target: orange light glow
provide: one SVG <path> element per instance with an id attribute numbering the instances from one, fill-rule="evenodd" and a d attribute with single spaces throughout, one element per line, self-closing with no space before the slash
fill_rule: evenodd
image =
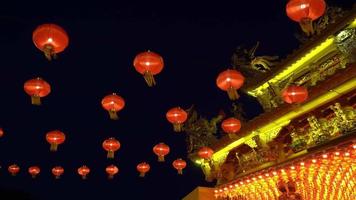
<path id="1" fill-rule="evenodd" d="M 259 199 L 277 199 L 282 195 L 283 187 L 295 187 L 295 193 L 301 197 L 301 199 L 346 200 L 353 199 L 356 194 L 355 188 L 356 166 L 356 151 L 352 151 L 355 147 L 355 140 L 352 144 L 344 145 L 340 145 L 336 148 L 334 147 L 320 153 L 315 153 L 285 164 L 281 166 L 269 168 L 241 178 L 225 185 L 220 185 L 217 189 L 216 200 L 225 199 L 228 197 L 232 199 L 242 199 L 246 200 Z M 236 187 L 229 187 L 235 184 Z M 270 176 L 271 172 L 274 176 Z"/>

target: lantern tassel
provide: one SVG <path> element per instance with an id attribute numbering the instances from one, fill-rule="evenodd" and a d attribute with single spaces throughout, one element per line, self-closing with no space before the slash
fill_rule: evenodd
<path id="1" fill-rule="evenodd" d="M 11 173 L 12 176 L 16 176 L 16 173 Z"/>
<path id="2" fill-rule="evenodd" d="M 109 111 L 110 119 L 114 120 L 118 120 L 118 116 L 116 111 L 112 110 Z"/>
<path id="3" fill-rule="evenodd" d="M 227 135 L 230 137 L 228 138 L 232 139 L 236 139 L 236 134 L 231 133 Z"/>
<path id="4" fill-rule="evenodd" d="M 153 75 L 150 71 L 146 71 L 144 74 L 144 78 L 149 87 L 151 87 L 155 85 L 156 85 L 156 83 Z"/>
<path id="5" fill-rule="evenodd" d="M 108 151 L 107 156 L 108 159 L 113 159 L 114 157 L 114 151 Z"/>
<path id="6" fill-rule="evenodd" d="M 236 100 L 240 97 L 239 96 L 237 92 L 236 89 L 235 89 L 231 87 L 227 90 L 228 95 L 230 100 Z"/>
<path id="7" fill-rule="evenodd" d="M 304 18 L 299 22 L 301 23 L 299 23 L 302 30 L 307 36 L 312 36 L 314 33 L 313 23 L 311 19 L 309 18 Z"/>
<path id="8" fill-rule="evenodd" d="M 145 177 L 145 173 L 144 172 L 140 172 L 139 178 L 140 177 Z"/>
<path id="9" fill-rule="evenodd" d="M 82 180 L 86 180 L 87 178 L 86 174 L 85 176 L 84 174 L 82 177 Z"/>
<path id="10" fill-rule="evenodd" d="M 31 101 L 32 105 L 41 105 L 41 101 L 39 96 L 33 95 L 31 97 Z"/>
<path id="11" fill-rule="evenodd" d="M 111 174 L 109 176 L 108 174 L 108 179 L 111 180 L 115 177 Z"/>
<path id="12" fill-rule="evenodd" d="M 178 169 L 178 174 L 181 175 L 183 174 L 183 170 L 182 169 Z"/>
<path id="13" fill-rule="evenodd" d="M 50 147 L 50 151 L 52 152 L 56 152 L 58 148 L 58 144 L 52 143 Z"/>
<path id="14" fill-rule="evenodd" d="M 181 132 L 182 130 L 182 124 L 178 123 L 174 123 L 173 126 L 175 132 Z"/>
<path id="15" fill-rule="evenodd" d="M 46 44 L 43 49 L 44 54 L 46 58 L 50 61 L 53 59 L 51 58 L 56 59 L 57 57 L 57 56 L 55 52 L 54 51 L 54 47 L 52 45 L 48 44 Z"/>
<path id="16" fill-rule="evenodd" d="M 165 161 L 164 156 L 158 156 L 158 162 L 164 162 Z"/>
<path id="17" fill-rule="evenodd" d="M 32 177 L 34 180 L 36 177 L 36 175 L 33 174 Z"/>
<path id="18" fill-rule="evenodd" d="M 56 175 L 55 178 L 56 179 L 60 179 L 60 175 Z"/>

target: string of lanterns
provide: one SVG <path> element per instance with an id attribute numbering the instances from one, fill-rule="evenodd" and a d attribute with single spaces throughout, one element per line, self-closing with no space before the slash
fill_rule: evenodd
<path id="1" fill-rule="evenodd" d="M 61 27 L 55 24 L 44 24 L 37 27 L 33 33 L 32 39 L 36 47 L 44 53 L 45 57 L 49 60 L 57 58 L 57 54 L 63 52 L 69 44 L 69 38 L 65 30 Z M 322 0 L 312 0 L 306 1 L 294 0 L 290 0 L 286 7 L 287 15 L 293 20 L 299 22 L 304 30 L 309 33 L 313 31 L 310 27 L 310 23 L 321 16 L 324 12 L 326 3 Z M 152 51 L 140 52 L 134 59 L 133 64 L 136 71 L 142 75 L 149 87 L 156 85 L 155 76 L 159 74 L 164 68 L 164 61 L 161 55 Z M 231 100 L 236 100 L 240 97 L 237 92 L 243 85 L 245 80 L 244 76 L 238 71 L 233 69 L 227 69 L 219 74 L 216 80 L 217 87 L 226 92 Z M 31 98 L 32 105 L 41 105 L 41 98 L 45 97 L 51 93 L 51 85 L 43 79 L 39 77 L 24 82 L 24 90 Z M 125 99 L 114 93 L 104 97 L 101 102 L 102 107 L 109 113 L 110 119 L 114 120 L 118 120 L 118 112 L 122 110 L 125 106 Z M 283 100 L 287 103 L 301 103 L 307 100 L 308 96 L 308 90 L 302 86 L 293 85 L 285 88 L 282 93 Z M 166 117 L 169 122 L 172 123 L 174 132 L 179 132 L 183 131 L 183 125 L 188 117 L 188 113 L 183 109 L 179 107 L 174 107 L 167 112 Z M 65 134 L 58 130 L 47 132 L 46 137 L 47 142 L 51 145 L 50 151 L 57 151 L 59 145 L 65 142 Z M 238 133 L 241 127 L 241 123 L 238 119 L 232 118 L 228 118 L 223 121 L 221 125 L 222 129 L 230 136 Z M 112 137 L 104 141 L 102 146 L 107 152 L 107 159 L 114 159 L 114 153 L 119 150 L 121 145 L 119 141 Z M 159 143 L 153 147 L 153 151 L 158 157 L 158 162 L 164 162 L 164 158 L 170 151 L 169 146 L 163 143 Z M 208 160 L 211 158 L 214 152 L 210 147 L 202 147 L 198 152 L 198 156 L 203 159 Z M 173 167 L 178 171 L 178 174 L 182 174 L 182 170 L 186 167 L 186 162 L 180 158 L 172 162 Z M 150 165 L 145 162 L 137 164 L 137 170 L 142 178 L 150 169 Z M 105 169 L 109 179 L 113 178 L 119 171 L 118 167 L 114 165 L 110 165 Z M 78 173 L 84 180 L 90 172 L 90 168 L 84 165 L 78 169 Z M 32 166 L 27 170 L 32 177 L 36 177 L 41 171 L 38 166 Z M 64 169 L 60 166 L 56 166 L 52 170 L 53 175 L 58 178 L 64 173 Z M 20 167 L 15 164 L 8 167 L 10 174 L 15 175 L 20 172 Z M 0 129 L 0 138 L 4 135 L 3 129 Z"/>
<path id="2" fill-rule="evenodd" d="M 178 158 L 172 162 L 172 165 L 179 175 L 183 175 L 183 169 L 186 168 L 186 161 L 180 158 Z M 145 162 L 142 162 L 138 164 L 136 168 L 139 173 L 140 178 L 141 177 L 145 177 L 145 174 L 150 171 L 151 168 L 149 164 Z M 119 168 L 115 165 L 111 164 L 105 168 L 105 170 L 108 175 L 108 179 L 113 179 L 115 175 L 119 172 Z M 88 166 L 84 165 L 77 169 L 77 173 L 85 180 L 90 172 L 91 172 L 91 170 Z M 58 179 L 64 174 L 64 168 L 60 166 L 54 166 L 51 171 L 57 180 Z M 30 166 L 28 169 L 28 173 L 30 174 L 32 178 L 35 178 L 40 174 L 41 170 L 39 166 Z M 12 176 L 16 176 L 20 172 L 20 168 L 17 164 L 13 164 L 9 166 L 8 167 L 8 171 Z"/>

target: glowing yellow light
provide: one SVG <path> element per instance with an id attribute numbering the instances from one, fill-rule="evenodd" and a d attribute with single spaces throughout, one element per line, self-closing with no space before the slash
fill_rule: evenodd
<path id="1" fill-rule="evenodd" d="M 200 159 L 196 159 L 195 162 L 196 164 L 201 165 L 202 164 L 202 160 Z"/>
<path id="2" fill-rule="evenodd" d="M 354 21 L 349 25 L 349 28 L 355 28 L 356 26 L 356 19 L 352 20 Z"/>

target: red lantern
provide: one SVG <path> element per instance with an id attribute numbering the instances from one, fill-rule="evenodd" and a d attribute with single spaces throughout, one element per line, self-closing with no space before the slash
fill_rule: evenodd
<path id="1" fill-rule="evenodd" d="M 52 168 L 52 174 L 56 177 L 54 178 L 59 179 L 62 174 L 64 173 L 64 169 L 60 166 L 55 166 L 57 167 Z"/>
<path id="2" fill-rule="evenodd" d="M 118 167 L 114 165 L 110 165 L 106 167 L 106 172 L 108 175 L 108 179 L 113 179 L 114 175 L 118 173 L 119 171 Z"/>
<path id="3" fill-rule="evenodd" d="M 145 177 L 145 175 L 150 169 L 150 165 L 148 163 L 144 162 L 140 163 L 137 165 L 137 171 L 141 174 L 138 176 L 142 177 Z"/>
<path id="4" fill-rule="evenodd" d="M 235 118 L 231 117 L 231 118 L 226 119 L 222 122 L 221 126 L 224 131 L 225 132 L 229 134 L 230 137 L 232 134 L 236 134 L 240 129 L 241 128 L 241 124 L 240 120 L 239 120 Z"/>
<path id="5" fill-rule="evenodd" d="M 308 92 L 306 88 L 301 86 L 297 86 L 293 85 L 286 88 L 282 91 L 282 95 L 283 99 L 285 102 L 290 104 L 295 103 L 301 103 L 307 100 L 308 96 Z"/>
<path id="6" fill-rule="evenodd" d="M 241 88 L 244 83 L 244 77 L 241 73 L 236 70 L 232 70 L 228 69 L 220 73 L 217 78 L 216 81 L 217 86 L 222 90 L 227 91 L 228 94 L 230 99 L 233 100 L 237 100 L 239 97 L 238 93 L 237 95 L 237 90 Z"/>
<path id="7" fill-rule="evenodd" d="M 25 92 L 30 96 L 31 96 L 32 104 L 35 105 L 41 105 L 41 101 L 40 98 L 47 96 L 51 91 L 51 86 L 44 80 L 38 77 L 39 78 L 29 80 L 25 82 L 24 87 Z"/>
<path id="8" fill-rule="evenodd" d="M 36 47 L 42 51 L 43 51 L 47 59 L 50 60 L 53 58 L 56 58 L 56 54 L 62 52 L 68 46 L 69 40 L 68 36 L 64 29 L 57 25 L 53 24 L 44 24 L 39 26 L 38 26 L 33 33 L 32 39 Z"/>
<path id="9" fill-rule="evenodd" d="M 36 177 L 40 172 L 40 168 L 37 166 L 32 166 L 28 168 L 28 170 L 29 174 L 33 177 L 31 178 L 36 178 Z"/>
<path id="10" fill-rule="evenodd" d="M 164 62 L 162 57 L 159 54 L 149 51 L 145 52 L 143 52 L 139 54 L 135 57 L 134 62 L 133 64 L 137 72 L 141 73 L 144 77 L 149 87 L 151 87 L 156 84 L 155 80 L 153 75 L 155 75 L 161 72 L 164 66 Z"/>
<path id="11" fill-rule="evenodd" d="M 203 159 L 210 159 L 214 153 L 214 152 L 211 148 L 204 146 L 206 147 L 201 147 L 198 152 L 198 156 Z"/>
<path id="12" fill-rule="evenodd" d="M 103 142 L 102 146 L 107 152 L 108 150 L 107 157 L 107 158 L 112 159 L 114 158 L 114 155 L 115 151 L 119 150 L 121 145 L 119 141 L 112 137 L 108 139 Z"/>
<path id="13" fill-rule="evenodd" d="M 179 158 L 175 160 L 172 164 L 175 169 L 177 169 L 179 175 L 180 173 L 180 175 L 183 174 L 183 170 L 186 166 L 186 161 L 185 161 L 180 158 Z"/>
<path id="14" fill-rule="evenodd" d="M 153 147 L 153 151 L 158 157 L 158 161 L 160 162 L 164 162 L 164 156 L 166 156 L 170 151 L 170 150 L 169 146 L 163 143 L 160 143 L 158 144 Z"/>
<path id="15" fill-rule="evenodd" d="M 166 116 L 166 117 L 169 122 L 173 124 L 174 130 L 176 132 L 180 132 L 182 131 L 182 127 L 183 123 L 187 120 L 188 115 L 187 115 L 186 111 L 185 111 L 179 107 L 178 107 L 170 109 L 167 113 Z"/>
<path id="16" fill-rule="evenodd" d="M 46 139 L 49 144 L 50 142 L 51 148 L 50 146 L 50 151 L 54 152 L 57 151 L 58 145 L 63 143 L 65 140 L 65 134 L 62 132 L 58 130 L 53 130 L 55 131 L 51 131 L 46 134 Z"/>
<path id="17" fill-rule="evenodd" d="M 9 173 L 13 176 L 15 176 L 19 173 L 20 169 L 20 167 L 18 165 L 14 164 L 12 166 L 11 164 L 8 168 Z"/>
<path id="18" fill-rule="evenodd" d="M 0 138 L 3 137 L 4 133 L 4 132 L 3 128 L 0 128 Z"/>
<path id="19" fill-rule="evenodd" d="M 79 175 L 83 178 L 81 179 L 86 179 L 88 174 L 90 173 L 90 168 L 85 165 L 82 166 L 77 170 Z"/>
<path id="20" fill-rule="evenodd" d="M 120 96 L 114 93 L 113 94 L 105 96 L 102 100 L 101 103 L 103 108 L 108 111 L 111 119 L 116 120 L 118 119 L 117 112 L 123 109 L 125 105 L 125 103 L 124 99 Z"/>
<path id="21" fill-rule="evenodd" d="M 326 4 L 324 0 L 291 0 L 287 3 L 286 8 L 286 12 L 288 17 L 293 20 L 299 23 L 302 29 L 308 36 L 314 33 L 312 22 L 320 17 L 324 14 L 326 8 Z"/>

